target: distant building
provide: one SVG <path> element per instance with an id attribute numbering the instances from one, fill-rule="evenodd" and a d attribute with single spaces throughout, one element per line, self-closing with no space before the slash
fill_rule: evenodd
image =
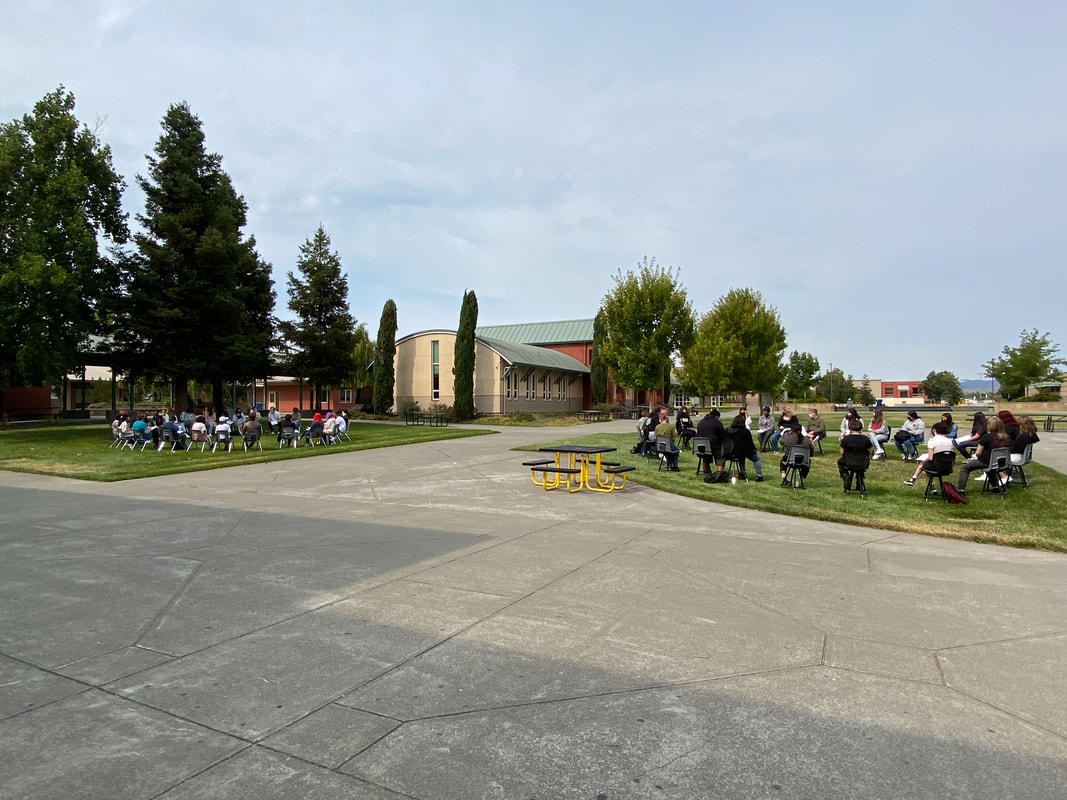
<path id="1" fill-rule="evenodd" d="M 923 380 L 896 380 L 866 379 L 869 388 L 876 400 L 881 400 L 883 405 L 923 405 L 926 401 L 926 396 L 920 391 Z M 853 385 L 856 392 L 863 387 L 865 379 L 853 379 Z"/>

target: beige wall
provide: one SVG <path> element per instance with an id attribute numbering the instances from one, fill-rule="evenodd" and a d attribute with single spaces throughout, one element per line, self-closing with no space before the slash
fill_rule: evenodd
<path id="1" fill-rule="evenodd" d="M 394 364 L 395 374 L 395 398 L 409 396 L 414 398 L 422 409 L 427 409 L 435 402 L 451 406 L 454 402 L 454 350 L 456 334 L 447 332 L 432 332 L 398 343 Z M 551 400 L 541 400 L 541 386 L 535 382 L 537 399 L 525 400 L 524 385 L 520 384 L 522 395 L 519 399 L 505 398 L 503 373 L 507 365 L 500 356 L 479 341 L 476 345 L 474 382 L 475 406 L 479 414 L 498 414 L 521 410 L 548 412 L 577 411 L 582 409 L 583 382 L 580 377 L 567 387 L 567 399 L 558 401 L 554 385 Z M 431 380 L 432 374 L 431 341 L 439 341 L 440 388 L 439 399 L 433 400 L 431 394 Z M 535 381 L 544 375 L 545 370 L 539 369 L 534 372 Z M 515 367 L 523 374 L 527 371 L 527 367 Z"/>

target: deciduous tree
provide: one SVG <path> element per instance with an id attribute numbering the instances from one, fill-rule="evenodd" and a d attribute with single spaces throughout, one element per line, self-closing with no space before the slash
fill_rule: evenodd
<path id="1" fill-rule="evenodd" d="M 1049 333 L 1042 334 L 1036 329 L 1021 332 L 1020 342 L 1017 347 L 1004 346 L 1001 357 L 992 359 L 984 365 L 988 374 L 999 381 L 1001 394 L 1007 398 L 1023 396 L 1029 384 L 1047 381 L 1059 380 L 1065 361 L 1060 355 L 1059 345 L 1052 342 Z"/>
<path id="2" fill-rule="evenodd" d="M 268 355 L 274 332 L 273 306 L 275 297 L 269 266 L 257 255 L 254 237 L 245 238 L 246 206 L 221 167 L 221 156 L 206 152 L 201 122 L 184 102 L 170 106 L 162 121 L 162 132 L 149 159 L 148 177 L 137 177 L 146 198 L 145 214 L 137 216 L 145 231 L 135 237 L 138 252 L 126 262 L 128 291 L 116 329 L 116 352 L 123 372 L 172 379 L 178 404 L 185 405 L 189 379 L 201 379 L 212 384 L 214 406 L 223 407 L 222 382 L 267 376 Z"/>
<path id="3" fill-rule="evenodd" d="M 939 403 L 957 404 L 963 398 L 963 391 L 958 379 L 953 373 L 946 371 L 931 371 L 918 388 L 927 398 Z"/>
<path id="4" fill-rule="evenodd" d="M 373 391 L 373 409 L 375 414 L 386 414 L 394 404 L 395 369 L 395 339 L 397 327 L 397 308 L 393 300 L 389 298 L 384 305 L 380 321 L 374 354 Z"/>
<path id="5" fill-rule="evenodd" d="M 851 377 L 847 378 L 840 368 L 833 368 L 816 377 L 815 382 L 819 396 L 824 397 L 831 403 L 843 403 L 850 399 L 853 392 L 853 383 Z"/>
<path id="6" fill-rule="evenodd" d="M 453 370 L 454 380 L 454 398 L 453 413 L 458 420 L 472 419 L 476 412 L 474 400 L 475 340 L 478 310 L 477 300 L 473 290 L 465 292 L 462 305 L 456 339 Z"/>
<path id="7" fill-rule="evenodd" d="M 815 376 L 819 373 L 820 367 L 818 360 L 810 352 L 799 352 L 794 350 L 790 353 L 789 360 L 786 366 L 783 386 L 790 399 L 810 398 L 814 384 Z"/>
<path id="8" fill-rule="evenodd" d="M 124 183 L 113 167 L 110 149 L 75 117 L 75 98 L 61 86 L 36 103 L 33 113 L 0 127 L 0 398 L 7 385 L 36 385 L 59 381 L 64 374 L 80 365 L 79 348 L 90 333 L 98 332 L 117 292 L 119 282 L 116 264 L 100 250 L 123 244 L 128 240 L 127 218 L 120 205 Z"/>
<path id="9" fill-rule="evenodd" d="M 278 327 L 290 346 L 291 368 L 316 388 L 316 408 L 320 408 L 323 390 L 347 382 L 355 372 L 356 322 L 349 310 L 347 278 L 342 271 L 339 255 L 330 249 L 331 241 L 321 224 L 311 238 L 301 245 L 297 266 L 300 277 L 288 271 L 289 307 L 296 317 L 295 321 L 282 321 Z"/>
<path id="10" fill-rule="evenodd" d="M 701 388 L 701 393 L 716 394 L 724 390 L 744 395 L 751 392 L 778 392 L 784 373 L 781 359 L 786 347 L 786 335 L 775 309 L 764 304 L 760 293 L 749 289 L 734 289 L 719 299 L 714 308 L 703 317 L 698 325 L 695 343 L 684 352 L 684 373 L 687 381 Z"/>
<path id="11" fill-rule="evenodd" d="M 605 339 L 601 351 L 615 383 L 626 388 L 647 389 L 667 386 L 675 354 L 691 346 L 694 336 L 694 315 L 685 290 L 679 282 L 679 273 L 672 267 L 663 268 L 646 257 L 637 264 L 637 270 L 623 274 L 621 268 L 613 278 L 616 287 L 604 297 L 601 308 Z"/>

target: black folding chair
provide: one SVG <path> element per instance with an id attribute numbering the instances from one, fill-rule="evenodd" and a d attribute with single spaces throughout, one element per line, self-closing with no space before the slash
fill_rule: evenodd
<path id="1" fill-rule="evenodd" d="M 843 454 L 844 468 L 845 472 L 843 477 L 844 493 L 849 494 L 857 493 L 863 498 L 867 492 L 865 480 L 865 474 L 870 465 L 870 450 L 845 449 Z"/>
<path id="2" fill-rule="evenodd" d="M 786 476 L 783 482 L 782 486 L 790 486 L 794 489 L 804 489 L 803 473 L 810 468 L 811 450 L 807 446 L 789 446 L 785 459 L 786 469 Z"/>
<path id="3" fill-rule="evenodd" d="M 945 496 L 943 478 L 949 476 L 954 471 L 955 459 L 956 455 L 955 451 L 935 453 L 931 459 L 924 463 L 923 470 L 927 477 L 927 481 L 923 496 L 925 501 L 929 500 L 931 496 L 936 496 L 940 491 L 940 495 L 947 502 L 948 498 Z M 932 485 L 935 478 L 938 483 L 938 490 L 933 490 Z"/>

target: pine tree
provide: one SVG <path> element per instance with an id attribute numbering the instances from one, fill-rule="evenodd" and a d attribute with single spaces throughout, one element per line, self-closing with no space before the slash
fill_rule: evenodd
<path id="1" fill-rule="evenodd" d="M 171 105 L 162 120 L 162 133 L 149 160 L 148 178 L 137 176 L 146 197 L 145 214 L 137 216 L 145 231 L 135 237 L 138 252 L 127 259 L 127 294 L 116 330 L 116 349 L 120 367 L 131 374 L 173 380 L 178 406 L 186 404 L 188 380 L 197 379 L 212 384 L 215 408 L 223 407 L 222 382 L 266 376 L 269 366 L 268 351 L 273 338 L 274 291 L 269 266 L 256 254 L 254 237 L 243 237 L 247 207 L 221 168 L 221 156 L 206 152 L 202 124 L 186 103 Z"/>
<path id="2" fill-rule="evenodd" d="M 397 327 L 397 309 L 393 300 L 389 298 L 384 305 L 379 326 L 375 349 L 373 380 L 373 410 L 375 414 L 386 415 L 394 403 L 395 371 L 395 338 Z"/>
<path id="3" fill-rule="evenodd" d="M 295 322 L 280 322 L 279 327 L 290 348 L 292 369 L 316 388 L 316 409 L 321 408 L 322 390 L 346 382 L 356 371 L 355 355 L 357 340 L 356 322 L 349 310 L 347 277 L 342 273 L 340 259 L 337 253 L 330 250 L 330 240 L 321 224 L 314 235 L 301 246 L 297 266 L 301 276 L 299 280 L 292 271 L 288 273 L 289 307 L 297 318 Z"/>
<path id="4" fill-rule="evenodd" d="M 475 294 L 473 290 L 465 292 L 462 304 L 455 346 L 453 376 L 454 374 L 454 401 L 453 412 L 456 419 L 463 420 L 474 418 L 476 411 L 474 401 L 475 333 L 477 324 L 478 306 Z"/>
<path id="5" fill-rule="evenodd" d="M 98 332 L 117 293 L 118 276 L 116 264 L 100 252 L 102 244 L 122 245 L 128 238 L 126 217 L 120 206 L 123 181 L 113 168 L 110 149 L 74 116 L 75 98 L 61 86 L 36 103 L 33 113 L 0 127 L 0 397 L 6 385 L 35 385 L 57 381 L 68 371 L 80 365 L 79 347 L 90 333 Z"/>

